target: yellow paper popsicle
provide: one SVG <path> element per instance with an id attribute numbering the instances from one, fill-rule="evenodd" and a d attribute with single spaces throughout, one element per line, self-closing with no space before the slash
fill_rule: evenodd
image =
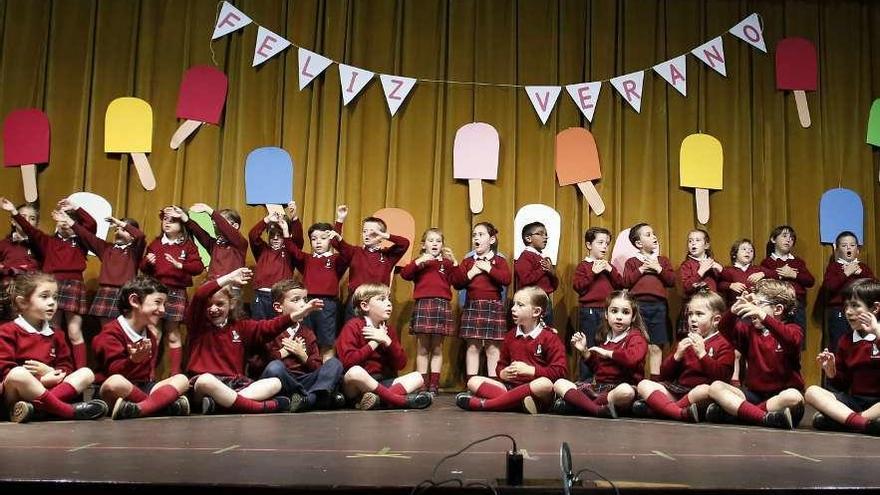
<path id="1" fill-rule="evenodd" d="M 152 110 L 149 103 L 141 99 L 132 97 L 122 97 L 114 100 L 108 105 L 105 117 L 105 153 L 130 153 L 143 187 L 147 190 L 154 190 L 156 186 L 156 181 L 152 170 L 146 156 L 152 149 Z"/>

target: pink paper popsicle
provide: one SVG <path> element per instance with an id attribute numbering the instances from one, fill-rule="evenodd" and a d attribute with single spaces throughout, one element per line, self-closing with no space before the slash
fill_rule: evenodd
<path id="1" fill-rule="evenodd" d="M 470 208 L 473 214 L 481 212 L 483 208 L 483 201 L 482 180 L 497 180 L 500 144 L 497 130 L 488 123 L 475 122 L 464 125 L 458 129 L 455 137 L 453 155 L 454 179 L 468 179 L 469 187 Z"/>

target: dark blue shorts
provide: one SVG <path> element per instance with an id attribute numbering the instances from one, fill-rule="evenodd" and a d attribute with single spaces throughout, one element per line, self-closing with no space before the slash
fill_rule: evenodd
<path id="1" fill-rule="evenodd" d="M 324 302 L 324 306 L 322 310 L 313 312 L 306 317 L 305 321 L 305 325 L 311 328 L 315 334 L 319 346 L 324 348 L 333 346 L 337 337 L 339 327 L 338 318 L 340 304 L 338 299 L 334 297 L 320 296 L 309 296 L 309 299 L 315 298 L 320 299 Z"/>

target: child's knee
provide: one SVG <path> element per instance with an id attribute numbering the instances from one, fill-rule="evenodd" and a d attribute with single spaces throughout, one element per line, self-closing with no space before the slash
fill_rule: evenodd
<path id="1" fill-rule="evenodd" d="M 36 379 L 28 370 L 20 366 L 18 366 L 11 369 L 7 375 L 4 383 L 9 384 L 20 384 L 25 383 L 28 381 Z"/>
<path id="2" fill-rule="evenodd" d="M 283 373 L 287 373 L 287 369 L 283 361 L 277 359 L 270 362 L 266 367 L 263 372 L 262 377 L 279 377 Z"/>
<path id="3" fill-rule="evenodd" d="M 813 386 L 808 387 L 804 395 L 805 401 L 812 404 L 816 402 L 821 398 L 823 389 L 820 387 L 815 385 L 811 385 Z"/>
<path id="4" fill-rule="evenodd" d="M 534 380 L 530 383 L 530 388 L 533 393 L 541 395 L 548 395 L 553 393 L 554 387 L 553 383 L 549 379 L 545 377 L 541 377 Z"/>
<path id="5" fill-rule="evenodd" d="M 615 395 L 618 399 L 629 401 L 635 400 L 635 391 L 631 385 L 627 384 L 621 384 L 614 389 Z"/>
<path id="6" fill-rule="evenodd" d="M 804 397 L 797 389 L 789 388 L 780 393 L 780 396 L 783 400 L 785 407 L 793 407 L 798 405 L 804 402 Z"/>
<path id="7" fill-rule="evenodd" d="M 182 393 L 186 392 L 189 388 L 189 380 L 184 374 L 178 374 L 171 377 L 169 383 L 176 389 Z"/>
<path id="8" fill-rule="evenodd" d="M 716 398 L 728 390 L 728 385 L 720 380 L 717 380 L 710 385 L 709 389 L 709 393 L 712 398 Z"/>
<path id="9" fill-rule="evenodd" d="M 344 378 L 344 382 L 358 381 L 362 381 L 367 372 L 360 366 L 354 366 L 345 373 Z"/>
<path id="10" fill-rule="evenodd" d="M 107 378 L 102 385 L 100 389 L 100 394 L 110 394 L 120 396 L 126 395 L 131 386 L 130 382 L 121 375 L 115 374 Z"/>
<path id="11" fill-rule="evenodd" d="M 206 391 L 219 382 L 216 377 L 208 373 L 203 374 L 199 375 L 194 384 L 195 391 L 200 393 Z"/>
<path id="12" fill-rule="evenodd" d="M 573 383 L 568 380 L 564 379 L 559 379 L 554 382 L 553 387 L 555 393 L 561 397 L 564 396 L 567 391 L 576 387 Z"/>

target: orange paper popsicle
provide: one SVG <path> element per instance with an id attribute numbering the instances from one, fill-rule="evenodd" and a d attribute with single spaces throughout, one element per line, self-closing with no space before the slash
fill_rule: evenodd
<path id="1" fill-rule="evenodd" d="M 406 210 L 399 208 L 384 208 L 375 212 L 373 216 L 381 219 L 386 223 L 387 231 L 410 240 L 410 245 L 406 252 L 395 266 L 399 268 L 408 265 L 412 258 L 412 253 L 415 236 L 415 222 L 413 216 Z M 392 244 L 388 241 L 383 241 L 382 246 L 386 247 Z M 393 282 L 394 275 L 392 271 L 391 281 L 388 282 Z"/>
<path id="2" fill-rule="evenodd" d="M 556 158 L 555 162 L 557 178 L 560 186 L 576 184 L 597 216 L 603 214 L 605 210 L 604 202 L 592 182 L 601 178 L 601 170 L 598 151 L 593 135 L 587 130 L 579 126 L 561 131 L 556 138 Z"/>
<path id="3" fill-rule="evenodd" d="M 697 189 L 695 198 L 698 222 L 705 225 L 710 218 L 709 189 L 716 190 L 722 189 L 723 181 L 723 149 L 721 144 L 715 137 L 705 134 L 691 134 L 682 141 L 680 152 L 680 187 L 691 187 Z"/>

